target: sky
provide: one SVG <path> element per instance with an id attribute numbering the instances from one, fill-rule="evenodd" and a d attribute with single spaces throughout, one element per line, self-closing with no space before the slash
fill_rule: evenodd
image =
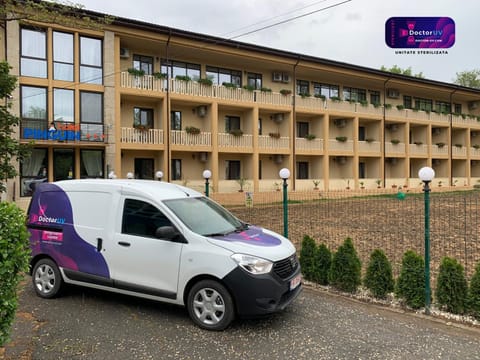
<path id="1" fill-rule="evenodd" d="M 215 36 L 321 58 L 377 69 L 383 65 L 389 68 L 395 65 L 405 69 L 411 67 L 413 74 L 422 72 L 427 79 L 451 83 L 455 80 L 458 72 L 480 68 L 480 44 L 477 37 L 480 32 L 480 23 L 478 16 L 480 9 L 480 0 L 405 0 L 401 1 L 383 0 L 182 0 L 169 1 L 161 0 L 76 0 L 87 9 L 136 20 Z M 395 50 L 387 46 L 385 40 L 385 22 L 392 17 L 449 17 L 455 22 L 455 44 L 443 54 L 397 54 Z M 283 22 L 277 26 L 268 27 L 279 22 Z"/>

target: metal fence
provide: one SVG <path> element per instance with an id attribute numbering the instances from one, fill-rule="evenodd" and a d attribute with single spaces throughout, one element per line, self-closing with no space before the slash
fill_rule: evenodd
<path id="1" fill-rule="evenodd" d="M 362 269 L 365 270 L 371 253 L 376 248 L 384 250 L 392 264 L 395 277 L 399 275 L 403 254 L 408 250 L 413 250 L 423 256 L 424 252 L 425 235 L 424 196 L 420 188 L 404 192 L 404 198 L 395 191 L 371 192 L 334 192 L 326 193 L 315 191 L 299 193 L 295 192 L 288 192 L 288 228 L 289 236 L 299 252 L 303 236 L 308 235 L 314 238 L 318 244 L 325 243 L 334 252 L 347 237 L 351 237 L 362 262 Z M 472 276 L 476 265 L 480 260 L 480 225 L 478 217 L 480 210 L 480 191 L 448 191 L 438 192 L 434 190 L 430 195 L 430 257 L 432 285 L 434 286 L 441 259 L 445 256 L 453 257 L 463 265 L 468 279 Z M 220 202 L 244 221 L 271 229 L 279 233 L 283 233 L 282 192 L 248 194 L 250 202 L 237 193 L 235 199 L 214 194 L 213 198 Z"/>

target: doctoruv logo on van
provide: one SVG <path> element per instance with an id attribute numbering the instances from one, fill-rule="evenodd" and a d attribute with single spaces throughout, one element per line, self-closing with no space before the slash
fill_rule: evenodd
<path id="1" fill-rule="evenodd" d="M 65 218 L 56 218 L 44 216 L 39 216 L 38 218 L 38 222 L 50 223 L 59 224 L 64 224 L 65 222 Z"/>

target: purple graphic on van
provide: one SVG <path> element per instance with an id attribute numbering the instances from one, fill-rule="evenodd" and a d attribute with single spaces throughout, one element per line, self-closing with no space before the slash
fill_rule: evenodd
<path id="1" fill-rule="evenodd" d="M 266 246 L 277 246 L 281 244 L 281 240 L 274 236 L 267 234 L 263 232 L 262 228 L 257 227 L 253 226 L 249 226 L 248 230 L 243 231 L 239 232 L 233 232 L 227 235 L 223 236 L 215 237 L 217 239 L 234 242 L 245 242 L 251 245 Z"/>
<path id="2" fill-rule="evenodd" d="M 385 28 L 385 40 L 388 47 L 395 48 L 449 48 L 453 46 L 455 42 L 455 23 L 450 17 L 392 17 L 386 21 Z"/>
<path id="3" fill-rule="evenodd" d="M 33 195 L 30 210 L 30 215 L 28 220 L 29 230 L 31 234 L 30 241 L 32 252 L 32 256 L 42 253 L 50 255 L 57 263 L 61 267 L 77 271 L 109 278 L 109 269 L 103 256 L 97 251 L 96 247 L 90 244 L 80 237 L 76 231 L 74 225 L 72 206 L 66 193 L 57 185 L 50 183 L 43 183 L 38 185 L 38 187 Z"/>

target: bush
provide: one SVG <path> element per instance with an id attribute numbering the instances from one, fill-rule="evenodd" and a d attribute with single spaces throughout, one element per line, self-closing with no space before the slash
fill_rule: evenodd
<path id="1" fill-rule="evenodd" d="M 374 297 L 384 299 L 388 293 L 393 292 L 394 288 L 394 281 L 392 273 L 392 267 L 390 262 L 385 254 L 382 250 L 376 249 L 371 254 L 364 281 L 364 285 L 369 289 Z"/>
<path id="2" fill-rule="evenodd" d="M 307 280 L 312 281 L 314 280 L 315 266 L 315 256 L 317 248 L 316 244 L 314 239 L 307 235 L 305 235 L 302 241 L 301 245 L 300 258 L 299 260 L 302 271 L 303 277 Z"/>
<path id="3" fill-rule="evenodd" d="M 361 263 L 355 249 L 351 238 L 347 238 L 337 251 L 333 256 L 331 268 L 329 274 L 329 281 L 332 286 L 342 291 L 354 293 L 357 289 L 361 282 Z"/>
<path id="4" fill-rule="evenodd" d="M 325 244 L 320 244 L 317 248 L 315 253 L 314 262 L 314 269 L 313 280 L 321 285 L 329 285 L 328 276 L 331 266 L 332 260 L 332 256 L 331 252 Z"/>
<path id="5" fill-rule="evenodd" d="M 469 290 L 468 297 L 469 308 L 471 313 L 475 318 L 480 319 L 480 261 L 476 267 L 475 272 L 473 276 L 470 281 L 470 286 Z"/>
<path id="6" fill-rule="evenodd" d="M 401 271 L 397 281 L 395 292 L 397 296 L 404 299 L 407 305 L 414 309 L 418 309 L 425 305 L 425 290 L 424 261 L 422 257 L 411 250 L 409 250 L 403 255 L 402 262 Z"/>
<path id="7" fill-rule="evenodd" d="M 464 272 L 463 266 L 455 259 L 447 257 L 444 257 L 440 265 L 436 291 L 436 299 L 439 305 L 449 312 L 457 314 L 461 314 L 465 313 L 467 306 L 467 297 L 468 287 Z"/>
<path id="8" fill-rule="evenodd" d="M 14 203 L 0 202 L 0 300 L 0 347 L 5 344 L 9 336 L 11 325 L 14 319 L 17 306 L 17 286 L 22 277 L 22 272 L 27 271 L 29 262 L 29 236 L 25 224 L 25 215 Z"/>

